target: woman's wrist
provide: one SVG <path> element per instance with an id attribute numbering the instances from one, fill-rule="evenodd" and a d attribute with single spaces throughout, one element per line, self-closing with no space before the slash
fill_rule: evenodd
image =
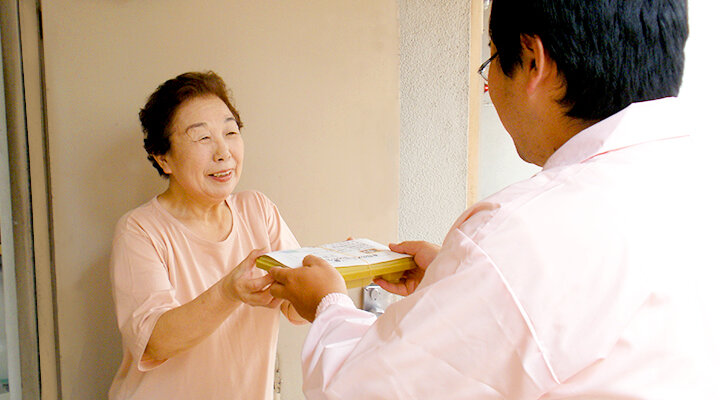
<path id="1" fill-rule="evenodd" d="M 233 281 L 230 274 L 224 277 L 220 280 L 216 286 L 218 294 L 221 300 L 228 303 L 233 304 L 244 302 L 237 292 L 233 287 Z"/>

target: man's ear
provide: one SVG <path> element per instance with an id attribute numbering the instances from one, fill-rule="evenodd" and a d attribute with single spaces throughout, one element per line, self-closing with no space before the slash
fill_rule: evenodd
<path id="1" fill-rule="evenodd" d="M 172 174 L 172 171 L 167 160 L 166 155 L 152 155 L 155 160 L 160 166 L 165 174 L 170 175 Z"/>
<path id="2" fill-rule="evenodd" d="M 542 85 L 547 83 L 556 76 L 556 64 L 549 56 L 540 38 L 537 36 L 521 35 L 521 41 L 523 52 L 522 58 L 524 68 L 527 68 L 527 81 L 526 88 L 528 95 L 532 96 Z"/>

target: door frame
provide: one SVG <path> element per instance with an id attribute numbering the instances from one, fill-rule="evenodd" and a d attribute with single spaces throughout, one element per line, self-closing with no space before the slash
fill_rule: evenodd
<path id="1" fill-rule="evenodd" d="M 2 38 L 3 78 L 5 87 L 5 109 L 6 113 L 10 194 L 12 198 L 12 220 L 13 256 L 16 287 L 20 381 L 23 398 L 50 400 L 59 399 L 59 362 L 57 352 L 56 292 L 54 285 L 51 214 L 49 191 L 48 161 L 46 143 L 42 28 L 41 5 L 40 0 L 14 0 L 0 2 L 0 23 Z"/>

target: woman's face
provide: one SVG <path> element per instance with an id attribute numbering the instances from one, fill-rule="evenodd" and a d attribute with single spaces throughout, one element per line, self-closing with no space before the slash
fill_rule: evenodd
<path id="1" fill-rule="evenodd" d="M 204 203 L 218 203 L 223 201 L 234 189 L 238 182 L 242 168 L 244 145 L 237 122 L 226 105 L 220 98 L 211 95 L 191 99 L 182 103 L 176 112 L 171 126 L 170 149 L 165 155 L 155 157 L 158 163 L 169 176 L 171 189 L 193 201 Z"/>

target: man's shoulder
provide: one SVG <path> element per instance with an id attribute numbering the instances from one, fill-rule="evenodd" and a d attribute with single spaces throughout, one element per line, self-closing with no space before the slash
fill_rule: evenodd
<path id="1" fill-rule="evenodd" d="M 582 165 L 578 164 L 565 168 L 540 172 L 528 179 L 515 183 L 492 195 L 479 204 L 494 204 L 492 208 L 475 205 L 469 210 L 478 209 L 466 217 L 459 227 L 465 234 L 478 242 L 487 235 L 497 230 L 522 227 L 552 226 L 555 220 L 559 225 L 571 214 L 575 214 L 572 219 L 579 222 L 585 214 L 583 210 L 599 210 L 607 208 L 601 205 L 609 199 L 604 194 L 612 183 L 612 177 L 595 177 L 596 181 L 590 181 L 586 175 L 594 175 L 593 166 Z"/>

